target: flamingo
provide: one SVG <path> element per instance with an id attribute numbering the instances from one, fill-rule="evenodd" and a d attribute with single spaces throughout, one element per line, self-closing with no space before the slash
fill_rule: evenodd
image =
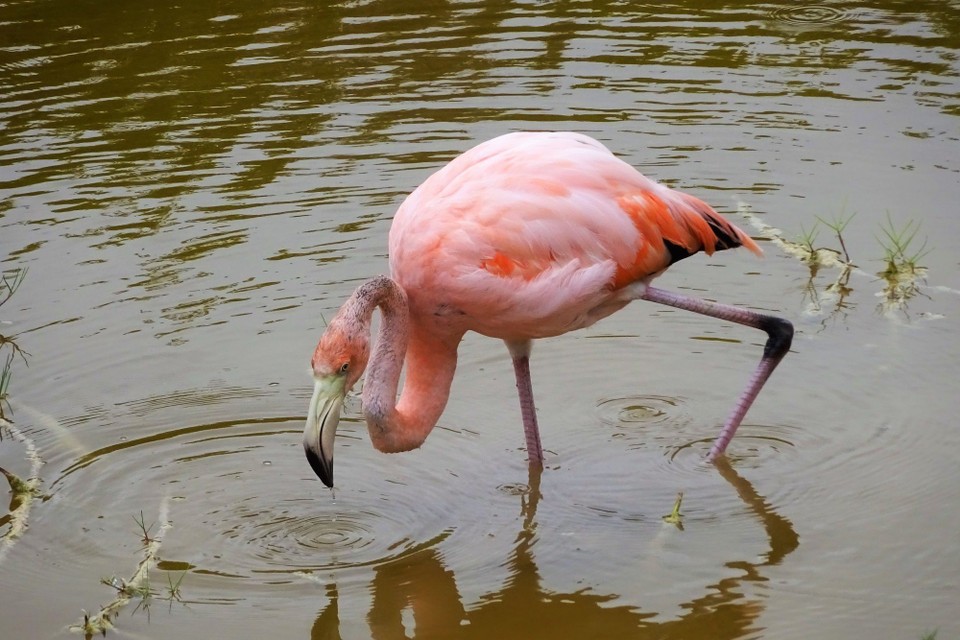
<path id="1" fill-rule="evenodd" d="M 314 386 L 302 442 L 310 465 L 326 486 L 333 487 L 333 444 L 344 398 L 366 370 L 361 402 L 373 446 L 383 452 L 402 452 L 420 447 L 438 421 L 447 403 L 456 368 L 458 344 L 468 330 L 503 340 L 512 358 L 529 463 L 542 465 L 543 456 L 528 363 L 533 340 L 585 328 L 636 300 L 655 302 L 763 330 L 768 335 L 761 360 L 707 454 L 711 462 L 724 451 L 765 382 L 790 348 L 794 326 L 785 319 L 655 288 L 650 282 L 675 262 L 696 253 L 743 247 L 760 256 L 763 252 L 751 238 L 699 199 L 650 180 L 589 136 L 570 132 L 515 132 L 478 144 L 433 174 L 407 197 L 396 213 L 389 234 L 390 277 L 377 276 L 360 285 L 329 322 L 311 359 Z M 383 316 L 371 356 L 371 317 L 377 308 Z M 407 367 L 401 395 L 397 398 L 401 369 Z"/>

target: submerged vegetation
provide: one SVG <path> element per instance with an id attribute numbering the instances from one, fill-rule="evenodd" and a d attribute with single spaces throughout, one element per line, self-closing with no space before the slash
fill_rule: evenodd
<path id="1" fill-rule="evenodd" d="M 0 419 L 6 418 L 5 409 L 9 409 L 7 398 L 12 368 L 15 359 L 18 355 L 26 365 L 27 354 L 17 343 L 14 337 L 9 337 L 0 332 L 0 354 L 3 354 L 4 360 L 3 366 L 0 370 Z M 19 268 L 0 274 L 0 308 L 9 301 L 23 282 L 26 275 L 26 268 Z"/>
<path id="2" fill-rule="evenodd" d="M 885 268 L 878 274 L 887 284 L 884 291 L 887 303 L 895 306 L 900 305 L 919 292 L 919 284 L 926 274 L 926 269 L 918 263 L 928 252 L 926 239 L 917 249 L 914 242 L 921 225 L 912 219 L 899 228 L 895 226 L 888 213 L 885 225 L 881 225 L 882 238 L 878 238 L 885 252 Z"/>
<path id="3" fill-rule="evenodd" d="M 30 465 L 29 475 L 25 479 L 6 469 L 0 467 L 0 472 L 7 480 L 11 493 L 10 512 L 4 520 L 8 526 L 0 538 L 0 562 L 4 559 L 12 546 L 26 529 L 28 517 L 35 497 L 40 495 L 40 477 L 39 472 L 43 462 L 32 440 L 8 419 L 7 412 L 9 410 L 8 395 L 14 361 L 19 358 L 26 364 L 28 355 L 17 343 L 14 337 L 8 337 L 0 332 L 0 352 L 3 358 L 3 365 L 0 371 L 0 438 L 5 432 L 24 445 L 27 459 Z M 26 269 L 17 269 L 0 274 L 0 308 L 9 301 L 23 282 L 26 274 Z"/>
<path id="4" fill-rule="evenodd" d="M 678 494 L 670 514 L 662 516 L 663 521 L 668 524 L 672 524 L 682 531 L 684 527 L 682 521 L 683 517 L 680 511 L 684 494 L 681 490 Z"/>
<path id="5" fill-rule="evenodd" d="M 0 468 L 0 473 L 5 476 L 11 490 L 10 512 L 6 518 L 8 527 L 0 538 L 0 563 L 5 558 L 10 549 L 20 537 L 26 529 L 29 514 L 35 498 L 41 495 L 40 488 L 41 481 L 39 472 L 43 462 L 32 440 L 18 429 L 15 425 L 4 418 L 0 418 L 0 428 L 4 429 L 16 440 L 22 443 L 26 450 L 26 457 L 30 464 L 30 472 L 28 477 L 24 479 L 5 469 Z"/>
<path id="6" fill-rule="evenodd" d="M 779 230 L 765 223 L 752 213 L 746 205 L 741 204 L 740 211 L 763 235 L 772 241 L 786 253 L 798 259 L 808 266 L 810 273 L 804 292 L 811 314 L 822 315 L 827 307 L 829 317 L 844 316 L 851 305 L 848 299 L 853 290 L 849 282 L 853 273 L 879 277 L 883 289 L 876 294 L 882 299 L 878 307 L 881 312 L 906 311 L 908 301 L 919 293 L 927 271 L 919 262 L 928 252 L 925 239 L 916 249 L 916 239 L 921 225 L 912 219 L 898 228 L 888 214 L 877 238 L 883 252 L 882 262 L 885 268 L 874 274 L 866 272 L 853 262 L 844 237 L 844 232 L 856 215 L 841 213 L 829 219 L 817 216 L 809 229 L 802 226 L 797 241 L 790 240 Z M 819 290 L 814 281 L 824 269 L 836 271 L 833 281 Z M 825 228 L 831 232 L 832 240 L 826 245 L 818 245 L 818 239 Z"/>
<path id="7" fill-rule="evenodd" d="M 26 530 L 29 513 L 36 498 L 42 495 L 40 488 L 41 480 L 39 471 L 44 463 L 32 439 L 14 424 L 9 415 L 11 411 L 8 396 L 14 363 L 21 359 L 25 365 L 29 354 L 17 344 L 15 337 L 0 333 L 0 440 L 5 433 L 24 446 L 26 458 L 30 465 L 29 474 L 25 479 L 0 466 L 0 472 L 9 484 L 11 496 L 9 513 L 0 521 L 7 527 L 0 537 L 0 563 L 6 557 L 10 549 Z M 113 588 L 114 598 L 95 613 L 83 612 L 82 620 L 69 628 L 89 638 L 98 635 L 106 635 L 107 630 L 113 628 L 120 610 L 133 600 L 137 602 L 134 612 L 142 610 L 148 613 L 151 603 L 158 594 L 150 585 L 150 571 L 157 566 L 158 554 L 164 533 L 171 527 L 168 515 L 168 504 L 166 500 L 161 503 L 158 521 L 147 525 L 143 512 L 134 517 L 143 549 L 141 558 L 129 580 L 113 576 L 99 579 L 101 583 Z M 16 269 L 0 274 L 0 307 L 7 303 L 23 283 L 27 269 Z M 165 600 L 182 602 L 180 587 L 185 573 L 175 579 L 169 571 L 167 577 L 168 586 L 161 597 Z"/>
<path id="8" fill-rule="evenodd" d="M 83 633 L 88 640 L 96 635 L 106 635 L 107 631 L 115 627 L 118 613 L 131 602 L 136 601 L 134 613 L 141 610 L 149 614 L 151 605 L 158 592 L 153 589 L 150 582 L 150 573 L 157 565 L 159 559 L 158 555 L 164 535 L 170 526 L 168 502 L 166 498 L 160 505 L 158 520 L 147 526 L 142 510 L 138 516 L 133 517 L 138 527 L 138 534 L 143 545 L 142 556 L 130 578 L 124 579 L 114 576 L 101 578 L 100 583 L 110 587 L 115 591 L 114 598 L 95 613 L 83 612 L 82 621 L 72 626 L 71 630 Z M 182 602 L 180 588 L 185 573 L 181 574 L 175 582 L 169 573 L 167 573 L 168 587 L 162 598 L 170 602 Z M 152 530 L 159 524 L 156 533 Z"/>

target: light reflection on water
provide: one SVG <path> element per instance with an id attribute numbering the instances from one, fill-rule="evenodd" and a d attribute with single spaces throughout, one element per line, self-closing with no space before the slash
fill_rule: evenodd
<path id="1" fill-rule="evenodd" d="M 603 628 L 609 637 L 919 637 L 925 629 L 958 634 L 950 592 L 959 567 L 946 551 L 944 531 L 957 531 L 957 479 L 953 397 L 960 252 L 958 132 L 960 21 L 949 2 L 734 5 L 710 0 L 643 7 L 607 1 L 552 5 L 519 2 L 347 3 L 322 5 L 244 1 L 231 4 L 12 3 L 0 7 L 0 253 L 4 268 L 29 267 L 26 284 L 0 313 L 32 358 L 11 379 L 16 419 L 41 452 L 44 497 L 33 508 L 28 531 L 4 558 L 0 620 L 18 637 L 53 636 L 109 595 L 99 577 L 129 575 L 140 548 L 132 515 L 150 515 L 169 496 L 171 519 L 154 585 L 181 575 L 189 607 L 122 618 L 121 628 L 148 635 L 379 637 L 419 637 L 585 637 Z M 533 366 L 548 461 L 542 479 L 525 468 L 510 368 L 501 345 L 472 336 L 465 339 L 451 405 L 423 450 L 397 457 L 372 452 L 354 402 L 339 438 L 337 498 L 321 487 L 302 459 L 299 431 L 309 393 L 306 363 L 325 321 L 359 281 L 384 269 L 388 223 L 400 199 L 435 168 L 477 140 L 521 128 L 566 128 L 590 133 L 649 175 L 697 194 L 733 216 L 744 201 L 763 222 L 794 238 L 818 217 L 856 212 L 845 239 L 857 268 L 841 301 L 828 290 L 837 273 L 812 271 L 768 241 L 766 261 L 728 254 L 686 261 L 662 279 L 665 286 L 792 317 L 799 327 L 797 342 L 732 445 L 729 467 L 703 465 L 701 457 L 760 348 L 748 331 L 637 305 L 588 332 L 538 344 Z M 877 313 L 880 225 L 888 211 L 894 220 L 919 219 L 930 240 L 928 287 L 900 313 Z M 23 446 L 0 441 L 0 467 L 24 474 Z M 678 491 L 685 494 L 683 532 L 662 523 Z"/>

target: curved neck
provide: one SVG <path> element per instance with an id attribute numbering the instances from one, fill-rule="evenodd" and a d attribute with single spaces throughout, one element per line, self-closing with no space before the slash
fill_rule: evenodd
<path id="1" fill-rule="evenodd" d="M 368 366 L 362 394 L 364 412 L 372 442 L 377 449 L 387 452 L 405 451 L 419 447 L 436 424 L 446 405 L 456 366 L 457 346 L 461 336 L 449 337 L 423 327 L 416 317 L 411 317 L 405 293 L 394 280 L 381 276 L 363 285 L 355 294 L 368 323 L 374 308 L 379 306 L 382 316 L 377 341 Z M 401 396 L 397 399 L 400 375 L 406 361 L 406 377 Z"/>

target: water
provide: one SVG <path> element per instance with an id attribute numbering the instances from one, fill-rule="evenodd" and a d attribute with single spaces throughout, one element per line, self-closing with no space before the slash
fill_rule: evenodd
<path id="1" fill-rule="evenodd" d="M 14 361 L 10 397 L 20 438 L 4 434 L 0 467 L 27 479 L 38 453 L 41 494 L 33 500 L 24 532 L 0 551 L 0 636 L 60 637 L 117 596 L 145 557 L 143 531 L 154 537 L 165 527 L 149 580 L 149 608 L 136 598 L 118 613 L 117 630 L 140 637 L 915 638 L 938 628 L 938 638 L 960 636 L 954 612 L 960 572 L 955 378 L 960 347 L 960 12 L 952 2 L 741 6 L 705 1 L 646 6 L 617 2 L 189 3 L 13 2 L 0 6 L 0 258 L 3 269 L 29 268 L 23 287 L 0 309 L 0 334 L 16 335 L 30 362 Z M 325 322 L 359 282 L 386 269 L 386 238 L 392 214 L 404 195 L 438 166 L 480 140 L 515 129 L 576 129 L 599 139 L 650 176 L 704 198 L 765 240 L 766 259 L 735 251 L 683 261 L 659 285 L 790 317 L 799 330 L 791 352 L 747 418 L 725 464 L 706 466 L 700 460 L 760 351 L 756 332 L 640 303 L 579 334 L 539 342 L 532 365 L 547 464 L 543 474 L 528 471 L 507 351 L 497 342 L 470 335 L 463 344 L 451 400 L 439 426 L 418 452 L 388 457 L 371 450 L 356 400 L 348 402 L 337 443 L 337 496 L 322 488 L 301 455 L 300 434 L 311 386 L 308 359 Z M 892 310 L 883 304 L 884 228 L 919 225 L 911 256 L 927 238 L 919 292 Z M 770 238 L 764 224 L 797 241 L 817 223 L 852 218 L 842 235 L 856 270 L 812 269 Z M 662 521 L 683 491 L 683 530 Z M 840 249 L 831 231 L 821 223 L 814 245 Z M 13 528 L 11 516 L 0 518 L 0 535 Z"/>

